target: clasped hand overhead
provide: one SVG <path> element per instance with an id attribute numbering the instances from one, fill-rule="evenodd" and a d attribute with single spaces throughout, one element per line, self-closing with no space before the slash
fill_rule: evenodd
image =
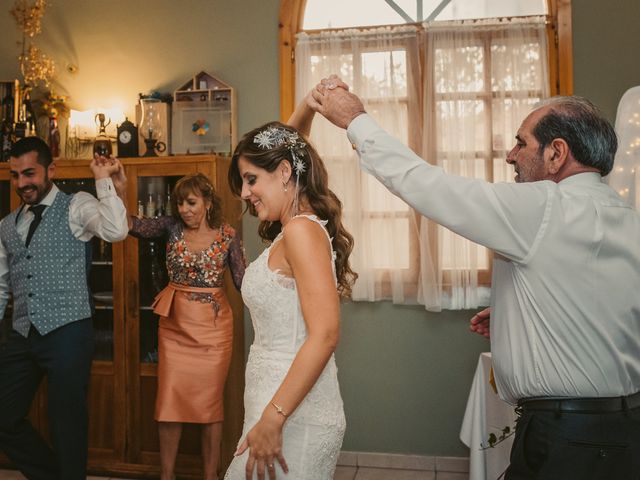
<path id="1" fill-rule="evenodd" d="M 321 80 L 306 98 L 309 107 L 321 114 L 331 122 L 341 128 L 346 129 L 354 118 L 366 112 L 363 104 L 359 97 L 349 91 L 349 86 L 345 83 L 335 74 Z"/>
<path id="2" fill-rule="evenodd" d="M 95 154 L 90 164 L 90 167 L 96 180 L 110 177 L 112 180 L 117 192 L 123 192 L 126 188 L 127 180 L 124 167 L 118 158 L 112 156 L 106 157 Z"/>

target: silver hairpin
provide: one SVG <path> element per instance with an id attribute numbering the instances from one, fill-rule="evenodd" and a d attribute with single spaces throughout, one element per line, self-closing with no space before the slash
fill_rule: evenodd
<path id="1" fill-rule="evenodd" d="M 301 140 L 297 132 L 293 132 L 281 127 L 268 127 L 254 136 L 254 141 L 261 149 L 270 149 L 280 147 L 284 145 L 291 152 L 293 163 L 293 167 L 297 177 L 306 171 L 306 166 L 304 161 L 296 150 L 306 148 L 306 143 Z"/>

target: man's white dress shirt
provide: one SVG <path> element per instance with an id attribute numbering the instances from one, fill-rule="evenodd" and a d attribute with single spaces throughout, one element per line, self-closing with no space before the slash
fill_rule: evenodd
<path id="1" fill-rule="evenodd" d="M 86 192 L 79 192 L 74 195 L 69 205 L 69 224 L 71 231 L 76 238 L 85 242 L 96 236 L 109 242 L 115 242 L 125 239 L 128 233 L 128 224 L 125 206 L 117 195 L 111 178 L 96 180 L 97 199 Z M 9 295 L 9 268 L 7 254 L 4 246 L 0 240 L 0 319 L 3 315 Z M 34 214 L 25 206 L 18 217 L 16 228 L 20 237 L 25 240 Z M 54 184 L 49 192 L 39 204 L 51 206 L 59 189 Z M 43 219 L 47 214 L 47 207 L 43 212 Z"/>
<path id="2" fill-rule="evenodd" d="M 529 397 L 606 397 L 633 394 L 640 390 L 640 216 L 594 173 L 577 174 L 557 183 L 546 181 L 527 183 L 489 183 L 485 181 L 448 175 L 441 168 L 430 165 L 379 127 L 368 114 L 362 114 L 352 121 L 346 133 L 360 155 L 362 169 L 371 174 L 423 215 L 461 235 L 494 251 L 491 307 L 491 347 L 497 387 L 502 398 L 511 403 Z"/>

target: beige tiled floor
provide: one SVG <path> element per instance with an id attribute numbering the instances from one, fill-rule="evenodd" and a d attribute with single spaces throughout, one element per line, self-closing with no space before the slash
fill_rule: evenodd
<path id="1" fill-rule="evenodd" d="M 437 473 L 433 471 L 418 470 L 396 469 L 357 467 L 338 466 L 333 480 L 469 480 L 468 473 L 461 473 L 443 472 Z"/>
<path id="2" fill-rule="evenodd" d="M 430 471 L 402 470 L 343 466 L 338 466 L 333 480 L 468 480 L 468 475 L 459 473 L 441 473 L 438 475 L 434 472 Z M 0 470 L 0 480 L 25 480 L 25 477 L 18 472 L 6 470 Z M 123 480 L 114 478 L 89 476 L 86 480 Z"/>

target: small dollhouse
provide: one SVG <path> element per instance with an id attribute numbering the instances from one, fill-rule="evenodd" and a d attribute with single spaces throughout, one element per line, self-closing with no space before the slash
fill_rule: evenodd
<path id="1" fill-rule="evenodd" d="M 235 127 L 235 100 L 234 89 L 217 78 L 205 72 L 201 71 L 175 91 L 172 112 L 172 142 L 171 153 L 176 154 L 215 153 L 219 154 L 230 155 L 235 145 L 236 140 Z"/>

